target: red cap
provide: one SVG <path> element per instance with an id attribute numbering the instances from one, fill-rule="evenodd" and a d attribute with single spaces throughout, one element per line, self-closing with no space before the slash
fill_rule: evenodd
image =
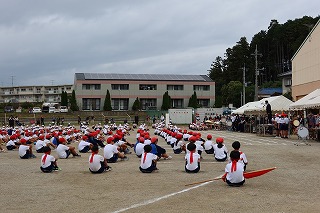
<path id="1" fill-rule="evenodd" d="M 196 137 L 194 136 L 190 136 L 189 139 L 190 142 L 195 142 L 196 141 Z"/>
<path id="2" fill-rule="evenodd" d="M 183 136 L 182 135 L 182 134 L 177 134 L 176 137 L 176 139 L 180 140 L 180 138 L 181 140 Z"/>
<path id="3" fill-rule="evenodd" d="M 50 134 L 47 134 L 46 137 L 46 139 L 50 139 L 51 138 Z"/>
<path id="4" fill-rule="evenodd" d="M 20 138 L 20 143 L 24 144 L 25 143 L 28 141 L 24 138 L 22 138 L 21 140 Z"/>
<path id="5" fill-rule="evenodd" d="M 151 139 L 151 143 L 154 143 L 158 141 L 158 138 L 156 137 L 152 137 Z"/>
<path id="6" fill-rule="evenodd" d="M 143 143 L 144 142 L 144 138 L 143 137 L 139 137 L 139 142 Z"/>
<path id="7" fill-rule="evenodd" d="M 44 140 L 44 135 L 40 135 L 39 138 L 40 140 Z"/>
<path id="8" fill-rule="evenodd" d="M 114 141 L 114 137 L 110 136 L 112 137 L 108 137 L 107 140 L 108 145 L 109 144 Z"/>
<path id="9" fill-rule="evenodd" d="M 61 137 L 59 139 L 60 144 L 61 143 L 62 143 L 66 141 L 65 138 Z"/>
<path id="10" fill-rule="evenodd" d="M 217 137 L 219 138 L 216 138 L 216 142 L 219 143 L 223 143 L 224 141 L 225 140 L 221 137 Z"/>
<path id="11" fill-rule="evenodd" d="M 212 139 L 212 135 L 210 134 L 208 134 L 207 137 L 208 140 L 211 140 Z"/>
<path id="12" fill-rule="evenodd" d="M 88 138 L 85 134 L 84 136 L 83 134 L 82 139 L 86 141 Z"/>

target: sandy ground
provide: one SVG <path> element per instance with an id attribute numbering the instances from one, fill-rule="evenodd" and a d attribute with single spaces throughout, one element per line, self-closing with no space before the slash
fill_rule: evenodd
<path id="1" fill-rule="evenodd" d="M 310 141 L 311 147 L 303 144 L 299 146 L 293 145 L 303 141 L 295 139 L 283 139 L 257 136 L 253 134 L 216 131 L 201 132 L 204 138 L 210 132 L 214 137 L 223 136 L 228 149 L 232 150 L 231 143 L 238 139 L 242 145 L 241 150 L 246 153 L 249 163 L 247 171 L 273 167 L 278 167 L 274 171 L 259 177 L 248 179 L 243 187 L 230 187 L 220 180 L 186 187 L 185 184 L 211 179 L 223 174 L 226 163 L 220 163 L 215 161 L 212 155 L 203 154 L 203 160 L 201 164 L 201 171 L 197 174 L 188 174 L 184 172 L 184 154 L 174 155 L 171 149 L 161 137 L 159 143 L 173 156 L 173 160 L 162 160 L 158 162 L 159 173 L 144 174 L 139 171 L 139 159 L 133 154 L 129 155 L 129 161 L 122 161 L 111 165 L 114 170 L 101 174 L 92 175 L 88 170 L 88 163 L 89 153 L 83 154 L 81 158 L 59 159 L 58 163 L 62 171 L 46 174 L 39 170 L 41 154 L 36 154 L 38 158 L 25 160 L 19 159 L 17 151 L 10 151 L 6 153 L 0 153 L 0 171 L 1 185 L 0 196 L 1 212 L 158 212 L 320 212 L 320 190 L 319 181 L 320 169 L 318 157 L 320 153 L 320 143 L 316 141 Z M 133 133 L 127 139 L 134 141 L 135 133 Z M 55 150 L 51 153 L 56 156 Z"/>

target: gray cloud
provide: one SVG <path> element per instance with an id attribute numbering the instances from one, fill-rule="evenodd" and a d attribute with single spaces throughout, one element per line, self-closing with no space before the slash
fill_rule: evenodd
<path id="1" fill-rule="evenodd" d="M 277 19 L 280 23 L 306 15 L 313 16 L 319 15 L 317 0 L 303 1 L 264 1 L 246 0 L 242 1 L 190 0 L 161 0 L 114 1 L 110 0 L 90 1 L 68 0 L 43 1 L 39 0 L 12 0 L 2 2 L 0 10 L 0 54 L 1 86 L 11 86 L 11 76 L 14 76 L 14 85 L 24 85 L 55 84 L 72 84 L 75 72 L 141 73 L 163 73 L 208 74 L 207 70 L 215 57 L 222 56 L 226 48 L 233 46 L 243 35 L 250 41 L 253 35 L 261 30 L 267 29 L 271 19 Z"/>

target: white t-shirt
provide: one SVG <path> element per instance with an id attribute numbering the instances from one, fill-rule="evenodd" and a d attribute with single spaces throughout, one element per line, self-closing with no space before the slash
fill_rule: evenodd
<path id="1" fill-rule="evenodd" d="M 6 145 L 7 146 L 14 146 L 15 144 L 14 140 L 9 140 Z"/>
<path id="2" fill-rule="evenodd" d="M 187 169 L 192 171 L 193 170 L 197 169 L 198 165 L 198 161 L 200 160 L 200 155 L 197 153 L 193 153 L 193 163 L 190 163 L 190 160 L 191 152 L 190 152 L 185 155 L 185 159 L 187 162 L 186 167 Z"/>
<path id="3" fill-rule="evenodd" d="M 35 147 L 37 151 L 38 150 L 47 145 L 46 144 L 43 140 L 37 140 Z"/>
<path id="4" fill-rule="evenodd" d="M 119 152 L 117 148 L 118 147 L 112 144 L 107 144 L 104 148 L 104 156 L 107 160 L 108 159 L 112 158 L 114 154 Z"/>
<path id="5" fill-rule="evenodd" d="M 91 164 L 90 161 L 92 155 L 93 154 L 89 155 L 89 166 L 90 170 L 96 172 L 94 171 L 98 171 L 101 167 L 101 162 L 105 161 L 104 160 L 104 157 L 100 155 L 96 154 L 95 154 L 93 158 L 93 162 Z"/>
<path id="6" fill-rule="evenodd" d="M 207 150 L 211 150 L 209 149 L 213 148 L 213 142 L 211 140 L 207 140 L 204 144 L 204 149 Z"/>
<path id="7" fill-rule="evenodd" d="M 27 150 L 29 150 L 29 146 L 25 145 L 24 146 L 23 144 L 19 146 L 19 156 L 22 157 L 26 154 Z"/>
<path id="8" fill-rule="evenodd" d="M 226 179 L 230 181 L 232 183 L 238 183 L 243 181 L 244 179 L 243 173 L 244 171 L 244 164 L 238 161 L 236 167 L 237 167 L 236 171 L 232 172 L 231 171 L 232 164 L 231 162 L 227 164 L 225 168 L 225 172 L 227 173 Z"/>
<path id="9" fill-rule="evenodd" d="M 151 140 L 149 139 L 145 139 L 144 144 L 145 145 L 150 145 L 151 144 Z"/>
<path id="10" fill-rule="evenodd" d="M 136 146 L 135 150 L 136 154 L 137 156 L 138 154 L 138 156 L 143 154 L 144 152 L 144 148 L 145 144 L 143 143 L 138 143 Z"/>
<path id="11" fill-rule="evenodd" d="M 225 151 L 227 154 L 228 152 L 228 151 L 225 145 L 222 146 L 222 148 L 218 148 L 218 144 L 215 144 L 213 145 L 215 158 L 220 159 L 222 159 L 226 157 Z"/>
<path id="12" fill-rule="evenodd" d="M 42 168 L 46 168 L 50 166 L 53 161 L 54 163 L 55 159 L 52 155 L 47 155 L 47 157 L 44 163 L 43 164 L 43 159 L 46 154 L 44 154 L 43 156 L 42 154 L 41 161 L 41 166 Z"/>
<path id="13" fill-rule="evenodd" d="M 195 144 L 197 148 L 196 147 L 197 151 L 200 150 L 200 151 L 204 151 L 204 149 L 202 145 L 204 143 L 201 141 L 197 140 L 195 143 Z"/>
<path id="14" fill-rule="evenodd" d="M 82 140 L 79 142 L 78 149 L 79 151 L 84 149 L 86 146 L 90 146 L 92 144 L 86 141 Z"/>
<path id="15" fill-rule="evenodd" d="M 67 158 L 67 154 L 66 151 L 69 150 L 69 147 L 63 144 L 59 144 L 56 150 L 59 158 Z"/>
<path id="16" fill-rule="evenodd" d="M 144 154 L 143 152 L 141 159 L 140 167 L 143 169 L 147 169 L 148 168 L 152 165 L 152 161 L 155 160 L 157 160 L 158 157 L 152 153 L 147 153 L 146 157 L 145 162 L 143 162 L 144 158 Z"/>

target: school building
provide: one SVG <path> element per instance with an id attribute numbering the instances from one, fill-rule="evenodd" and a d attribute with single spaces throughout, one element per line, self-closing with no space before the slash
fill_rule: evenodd
<path id="1" fill-rule="evenodd" d="M 295 101 L 300 99 L 315 90 L 320 88 L 320 23 L 320 18 L 299 48 L 295 54 L 292 59 L 292 96 Z"/>
<path id="2" fill-rule="evenodd" d="M 213 107 L 215 100 L 215 82 L 206 75 L 185 75 L 163 74 L 124 74 L 102 73 L 75 73 L 74 83 L 74 87 L 77 103 L 80 110 L 86 111 L 97 110 L 95 111 L 103 110 L 104 103 L 107 91 L 110 93 L 112 109 L 115 110 L 131 110 L 134 102 L 138 98 L 141 104 L 142 110 L 160 110 L 162 105 L 164 92 L 165 94 L 166 90 L 171 98 L 171 108 L 184 108 L 188 107 L 190 97 L 196 92 L 198 103 L 203 107 Z"/>

